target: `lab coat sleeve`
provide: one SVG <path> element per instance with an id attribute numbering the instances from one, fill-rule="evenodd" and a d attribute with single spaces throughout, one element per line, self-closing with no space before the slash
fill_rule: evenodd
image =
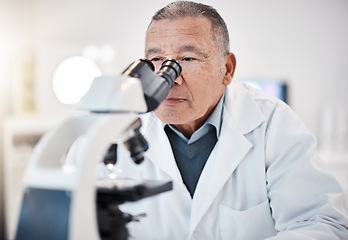
<path id="1" fill-rule="evenodd" d="M 266 176 L 269 200 L 273 218 L 275 222 L 275 229 L 280 232 L 274 237 L 269 238 L 269 240 L 305 240 L 313 239 L 318 240 L 348 239 L 347 222 L 347 204 L 341 189 L 339 185 L 333 177 L 327 173 L 326 169 L 323 163 L 316 154 L 316 140 L 307 130 L 304 125 L 288 106 L 282 106 L 273 112 L 272 117 L 269 119 L 266 134 Z"/>

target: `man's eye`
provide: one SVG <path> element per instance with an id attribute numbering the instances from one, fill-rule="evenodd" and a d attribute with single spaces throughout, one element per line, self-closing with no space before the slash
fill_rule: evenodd
<path id="1" fill-rule="evenodd" d="M 156 62 L 161 61 L 161 58 L 152 58 L 151 60 L 152 62 Z"/>
<path id="2" fill-rule="evenodd" d="M 192 61 L 195 59 L 190 57 L 186 57 L 181 60 L 182 61 Z"/>

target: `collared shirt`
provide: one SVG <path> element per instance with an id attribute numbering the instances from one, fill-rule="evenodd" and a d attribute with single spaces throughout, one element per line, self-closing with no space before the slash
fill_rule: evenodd
<path id="1" fill-rule="evenodd" d="M 221 125 L 223 109 L 224 93 L 217 105 L 202 127 L 195 131 L 190 139 L 188 139 L 176 129 L 168 124 L 164 125 L 164 129 L 169 139 L 176 162 L 184 183 L 190 193 L 191 197 L 193 197 L 199 178 L 207 160 L 217 141 L 220 134 Z"/>

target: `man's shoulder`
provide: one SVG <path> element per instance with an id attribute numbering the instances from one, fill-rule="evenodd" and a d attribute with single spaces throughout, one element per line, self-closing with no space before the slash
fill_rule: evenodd
<path id="1" fill-rule="evenodd" d="M 284 103 L 282 100 L 276 97 L 266 93 L 260 90 L 245 82 L 234 81 L 227 88 L 231 94 L 238 96 L 247 94 L 248 96 L 252 98 L 256 101 L 261 101 L 259 102 L 265 101 L 270 102 L 274 104 Z"/>
<path id="2" fill-rule="evenodd" d="M 269 95 L 244 83 L 238 82 L 234 82 L 229 85 L 226 90 L 226 95 L 224 107 L 224 119 L 232 119 L 238 125 L 240 129 L 245 129 L 242 131 L 248 132 L 254 127 L 259 125 L 263 122 L 267 122 L 271 119 L 275 117 L 279 117 L 283 118 L 284 116 L 295 117 L 290 107 L 285 103 L 281 100 L 275 97 Z"/>
<path id="3" fill-rule="evenodd" d="M 233 82 L 227 87 L 226 96 L 227 94 L 226 100 L 226 104 L 233 108 L 238 108 L 237 104 L 242 106 L 240 107 L 245 108 L 253 106 L 258 108 L 261 112 L 268 111 L 281 108 L 290 108 L 285 102 L 278 98 L 265 93 L 263 91 L 259 90 L 248 84 L 243 82 Z"/>

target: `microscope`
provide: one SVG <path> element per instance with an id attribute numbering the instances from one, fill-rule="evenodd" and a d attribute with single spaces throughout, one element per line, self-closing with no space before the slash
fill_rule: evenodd
<path id="1" fill-rule="evenodd" d="M 140 216 L 133 216 L 119 210 L 118 205 L 128 201 L 135 201 L 164 192 L 172 190 L 172 183 L 153 180 L 131 181 L 115 178 L 97 179 L 97 165 L 103 162 L 108 166 L 117 164 L 117 149 L 120 144 L 124 145 L 136 165 L 144 161 L 144 153 L 149 147 L 144 136 L 140 133 L 141 123 L 139 114 L 155 110 L 172 88 L 176 79 L 181 73 L 181 66 L 175 59 L 169 59 L 164 61 L 159 71 L 155 73 L 153 63 L 146 59 L 140 59 L 132 64 L 119 76 L 103 76 L 95 78 L 89 90 L 77 105 L 78 109 L 85 110 L 86 114 L 82 114 L 69 118 L 61 123 L 44 135 L 34 149 L 25 173 L 22 186 L 23 195 L 19 218 L 16 231 L 16 240 L 32 240 L 48 239 L 53 240 L 110 239 L 124 240 L 128 239 L 127 223 L 131 221 L 138 221 Z"/>

